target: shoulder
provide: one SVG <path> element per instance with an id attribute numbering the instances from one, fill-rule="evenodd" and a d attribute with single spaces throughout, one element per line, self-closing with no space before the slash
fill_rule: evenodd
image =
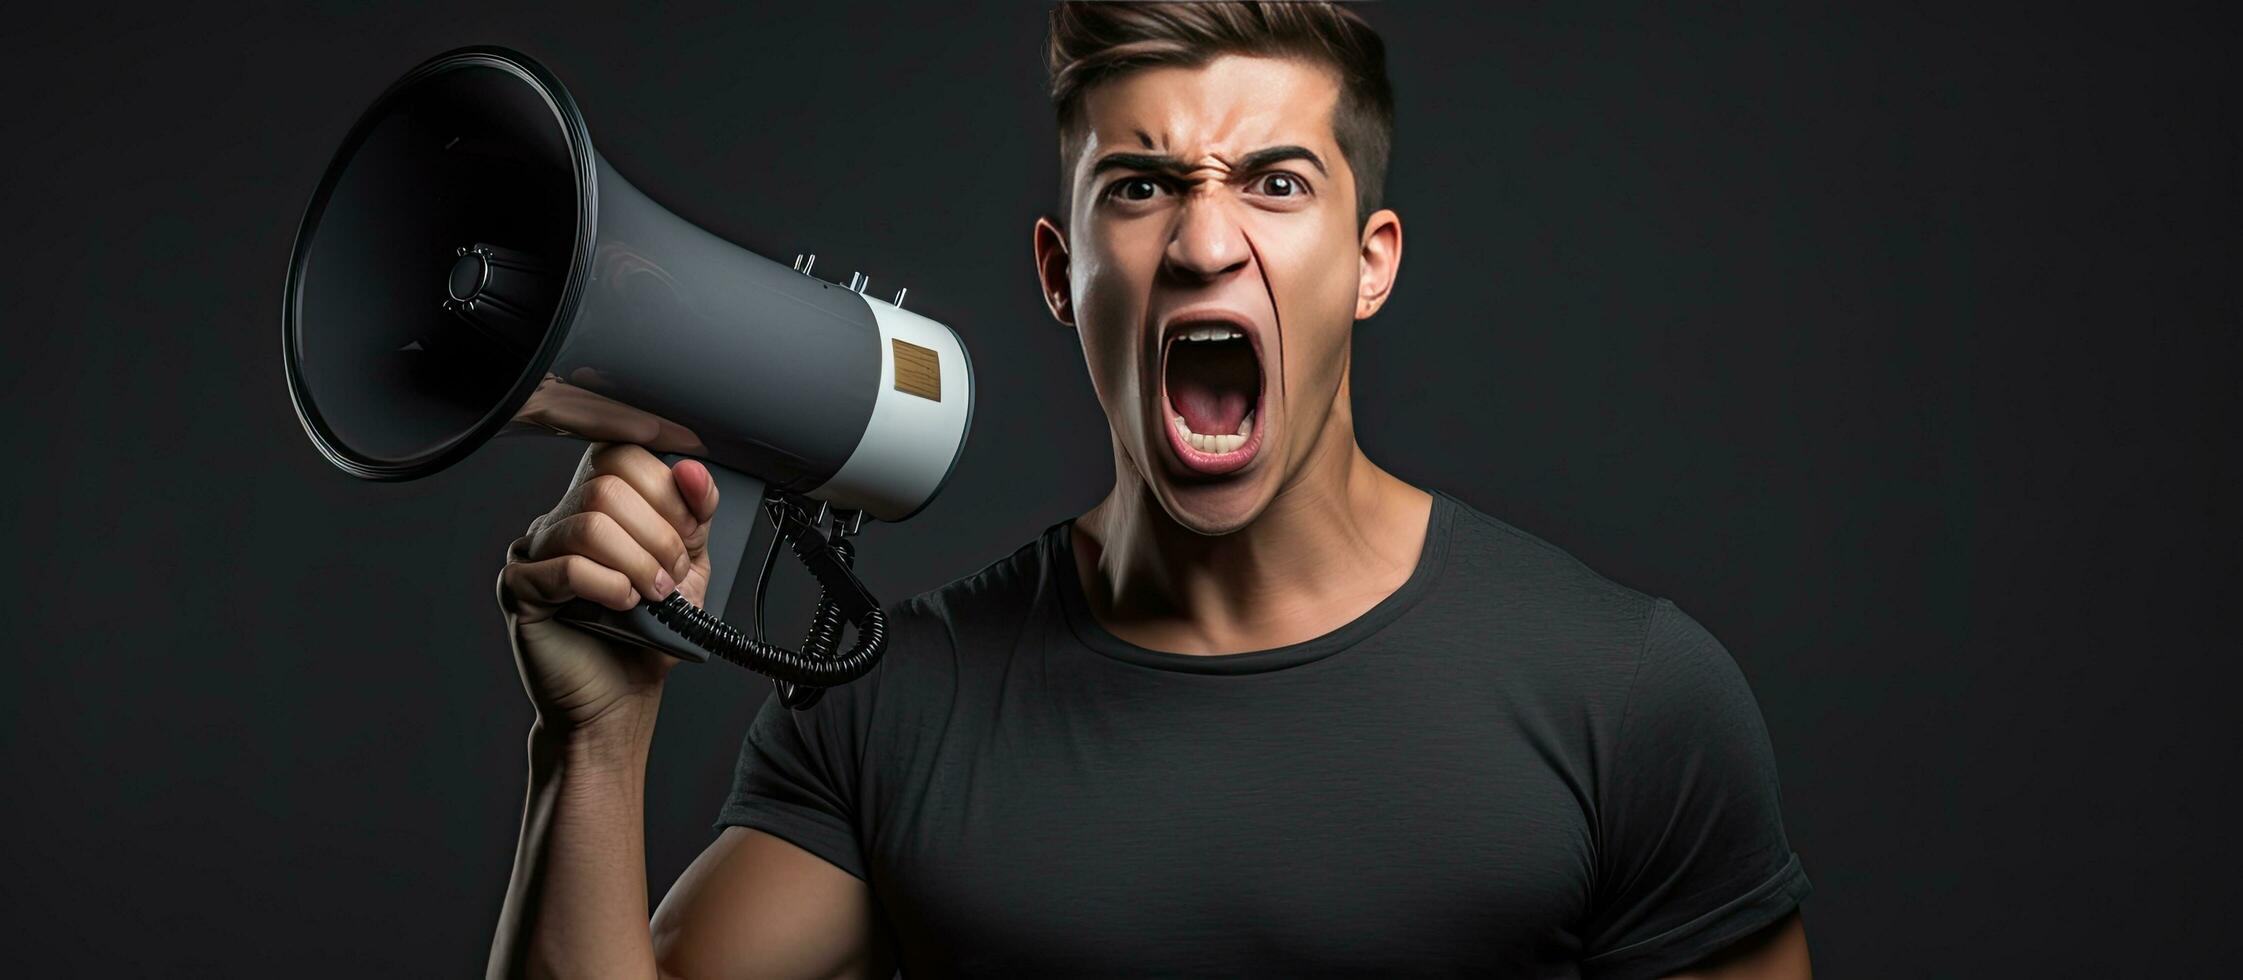
<path id="1" fill-rule="evenodd" d="M 1486 513 L 1449 494 L 1435 491 L 1446 503 L 1449 520 L 1447 553 L 1442 557 L 1442 599 L 1452 615 L 1466 617 L 1490 633 L 1579 665 L 1585 658 L 1632 668 L 1662 599 L 1616 581 L 1559 546 Z"/>
<path id="2" fill-rule="evenodd" d="M 946 583 L 887 604 L 889 649 L 873 676 L 911 674 L 899 683 L 949 687 L 942 677 L 955 677 L 962 667 L 961 651 L 981 652 L 1006 648 L 1036 616 L 1037 611 L 1053 607 L 1058 601 L 1051 567 L 1061 525 L 1054 524 L 1008 553 Z"/>
<path id="3" fill-rule="evenodd" d="M 1453 525 L 1444 578 L 1452 615 L 1470 618 L 1482 635 L 1506 637 L 1510 653 L 1550 669 L 1542 675 L 1609 708 L 1615 724 L 1622 715 L 1717 708 L 1731 714 L 1756 713 L 1737 662 L 1708 629 L 1673 601 L 1616 581 L 1561 547 L 1450 497 Z"/>
<path id="4" fill-rule="evenodd" d="M 1445 492 L 1433 491 L 1448 501 L 1453 515 L 1451 568 L 1469 576 L 1504 579 L 1511 585 L 1534 585 L 1543 590 L 1576 593 L 1579 598 L 1635 607 L 1646 614 L 1654 597 L 1610 578 L 1561 547 L 1484 512 Z"/>
<path id="5" fill-rule="evenodd" d="M 1624 734 L 1639 741 L 1687 731 L 1696 738 L 1720 737 L 1739 740 L 1749 745 L 1765 743 L 1768 737 L 1761 711 L 1740 666 L 1727 649 L 1704 626 L 1668 599 L 1655 599 L 1627 696 Z"/>
<path id="6" fill-rule="evenodd" d="M 898 632 L 924 633 L 933 630 L 950 633 L 1018 620 L 1025 609 L 1055 599 L 1052 570 L 1060 525 L 1055 524 L 1005 555 L 937 587 L 920 592 L 890 606 L 889 619 Z"/>
<path id="7" fill-rule="evenodd" d="M 978 669 L 963 654 L 985 652 L 1007 643 L 1006 629 L 1014 636 L 1047 589 L 1045 567 L 1053 530 L 1049 529 L 1012 551 L 938 587 L 884 603 L 887 643 L 879 662 L 862 679 L 831 689 L 811 713 L 849 714 L 857 725 L 867 723 L 876 715 L 888 720 L 882 731 L 900 730 L 921 717 L 940 718 L 968 673 Z"/>

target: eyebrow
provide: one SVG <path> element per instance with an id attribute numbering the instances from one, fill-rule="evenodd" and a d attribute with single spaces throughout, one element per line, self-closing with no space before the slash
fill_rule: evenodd
<path id="1" fill-rule="evenodd" d="M 1174 155 L 1137 153 L 1114 153 L 1101 158 L 1093 164 L 1089 176 L 1093 178 L 1110 169 L 1128 169 L 1158 172 L 1181 177 L 1192 169 L 1192 165 Z M 1319 156 L 1310 149 L 1296 145 L 1278 145 L 1254 150 L 1243 156 L 1237 169 L 1253 171 L 1287 160 L 1306 160 L 1327 178 L 1330 172 Z"/>

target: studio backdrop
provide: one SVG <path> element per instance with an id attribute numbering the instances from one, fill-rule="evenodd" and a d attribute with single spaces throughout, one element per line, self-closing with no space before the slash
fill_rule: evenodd
<path id="1" fill-rule="evenodd" d="M 1548 540 L 1625 585 L 1676 600 L 1730 649 L 1759 699 L 1777 755 L 1788 835 L 1817 887 L 1804 912 L 1819 971 L 1839 976 L 2209 976 L 2230 968 L 2243 886 L 2235 835 L 2237 514 L 2238 212 L 2233 40 L 2214 8 L 1974 11 L 1936 4 L 1696 9 L 1383 3 L 1365 11 L 1388 41 L 1399 108 L 1389 199 L 1404 221 L 1405 256 L 1393 300 L 1356 330 L 1352 382 L 1362 445 L 1380 465 Z M 946 392 L 971 358 L 972 421 L 940 492 L 907 520 L 876 522 L 856 538 L 855 570 L 870 595 L 899 599 L 974 571 L 1092 504 L 1110 483 L 1112 454 L 1075 337 L 1038 300 L 1029 228 L 1055 201 L 1058 154 L 1042 74 L 1044 6 L 453 4 L 44 6 L 0 25 L 0 183 L 8 193 L 6 411 L 9 673 L 0 690 L 6 948 L 26 975 L 463 975 L 480 971 L 514 856 L 530 717 L 492 593 L 505 548 L 566 487 L 580 444 L 499 434 L 403 483 L 354 477 L 308 439 L 283 361 L 283 297 L 305 208 L 363 109 L 416 63 L 466 44 L 504 44 L 565 79 L 599 160 L 656 209 L 757 260 L 786 289 L 816 281 L 867 317 L 858 371 L 896 371 L 895 339 L 935 351 Z M 706 843 L 766 678 L 711 662 L 673 673 L 653 753 L 646 813 L 650 889 L 657 899 Z M 411 285 L 425 305 L 513 296 L 499 234 L 449 228 L 428 246 L 485 264 Z M 818 584 L 784 565 L 769 597 L 775 636 L 802 637 Z M 819 476 L 730 454 L 772 483 L 831 479 L 847 459 L 804 443 Z M 877 322 L 892 309 L 940 328 L 902 337 Z"/>

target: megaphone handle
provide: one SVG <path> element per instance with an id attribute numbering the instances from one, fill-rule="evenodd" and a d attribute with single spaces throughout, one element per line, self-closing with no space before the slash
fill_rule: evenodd
<path id="1" fill-rule="evenodd" d="M 710 564 L 709 580 L 701 607 L 713 616 L 722 616 L 762 510 L 762 502 L 766 487 L 764 481 L 703 459 L 719 490 L 719 516 L 712 522 L 707 548 Z M 557 617 L 573 625 L 615 639 L 653 648 L 692 662 L 705 662 L 711 655 L 653 617 L 651 602 L 642 602 L 628 612 L 618 612 L 588 600 L 577 599 L 564 606 Z M 659 456 L 672 466 L 687 456 L 666 453 Z"/>

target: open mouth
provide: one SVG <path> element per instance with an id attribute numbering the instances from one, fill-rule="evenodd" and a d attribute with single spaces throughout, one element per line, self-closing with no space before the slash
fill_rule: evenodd
<path id="1" fill-rule="evenodd" d="M 1262 372 L 1257 339 L 1239 324 L 1217 319 L 1184 320 L 1170 326 L 1164 338 L 1162 365 L 1162 395 L 1168 441 L 1185 468 L 1211 476 L 1233 472 L 1251 462 L 1261 442 Z"/>

